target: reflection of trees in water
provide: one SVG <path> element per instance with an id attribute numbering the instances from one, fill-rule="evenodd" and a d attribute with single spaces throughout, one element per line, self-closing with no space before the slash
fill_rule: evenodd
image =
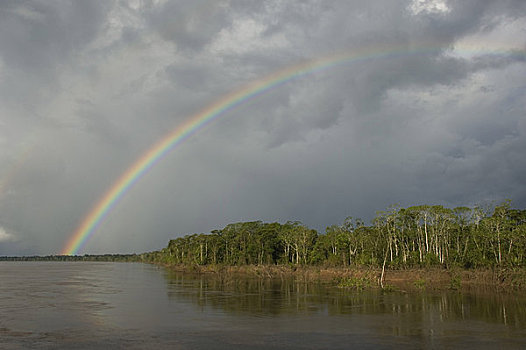
<path id="1" fill-rule="evenodd" d="M 349 313 L 351 308 L 365 308 L 367 313 L 374 313 L 374 307 L 379 307 L 379 300 L 371 293 L 349 293 L 342 289 L 333 288 L 322 284 L 301 282 L 292 278 L 276 279 L 238 278 L 223 278 L 219 276 L 192 275 L 169 272 L 165 275 L 169 286 L 168 297 L 189 300 L 201 307 L 208 307 L 234 313 L 247 313 L 275 315 L 286 314 L 298 314 L 323 313 L 333 315 Z"/>
<path id="2" fill-rule="evenodd" d="M 415 323 L 428 327 L 447 321 L 456 321 L 474 319 L 520 327 L 526 327 L 526 299 L 500 294 L 477 293 L 463 294 L 457 292 L 441 293 L 383 293 L 379 290 L 358 291 L 334 287 L 319 283 L 307 283 L 290 278 L 282 279 L 264 279 L 208 275 L 192 275 L 169 271 L 165 275 L 168 286 L 168 294 L 170 298 L 189 301 L 203 309 L 218 310 L 228 313 L 265 315 L 318 314 L 335 316 L 355 314 L 370 315 L 379 314 L 393 318 L 388 327 L 395 333 L 400 329 L 414 328 Z"/>

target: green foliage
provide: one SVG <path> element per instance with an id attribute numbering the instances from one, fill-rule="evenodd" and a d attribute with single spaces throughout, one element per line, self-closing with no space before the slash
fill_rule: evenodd
<path id="1" fill-rule="evenodd" d="M 452 290 L 460 290 L 461 288 L 461 279 L 460 275 L 456 274 L 454 274 L 451 278 L 449 288 Z"/>
<path id="2" fill-rule="evenodd" d="M 418 279 L 413 282 L 413 284 L 417 289 L 424 290 L 426 289 L 426 281 L 423 279 Z"/>
<path id="3" fill-rule="evenodd" d="M 489 211 L 478 208 L 459 207 L 452 209 L 437 205 L 423 205 L 404 208 L 393 206 L 377 214 L 370 226 L 365 226 L 361 220 L 347 217 L 341 225 L 331 225 L 321 234 L 299 222 L 273 223 L 264 223 L 260 221 L 235 223 L 207 234 L 193 234 L 171 240 L 166 248 L 159 251 L 141 255 L 143 260 L 168 264 L 203 265 L 244 265 L 248 264 L 261 265 L 268 264 L 342 266 L 364 265 L 377 267 L 382 266 L 385 258 L 387 268 L 397 268 L 441 266 L 446 268 L 458 266 L 466 268 L 495 267 L 520 267 L 526 265 L 526 210 L 512 209 L 508 200 Z"/>
<path id="4" fill-rule="evenodd" d="M 398 291 L 398 288 L 392 285 L 387 284 L 386 283 L 382 289 L 382 292 L 387 293 L 395 292 Z"/>
<path id="5" fill-rule="evenodd" d="M 369 278 L 365 277 L 350 277 L 346 278 L 340 278 L 337 282 L 337 286 L 341 288 L 348 288 L 358 290 L 362 290 L 366 289 L 371 288 L 373 284 L 371 280 Z"/>

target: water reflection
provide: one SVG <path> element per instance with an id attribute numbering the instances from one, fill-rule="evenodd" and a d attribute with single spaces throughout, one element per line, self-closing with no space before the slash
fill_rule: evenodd
<path id="1" fill-rule="evenodd" d="M 171 271 L 166 271 L 165 276 L 168 286 L 167 291 L 169 298 L 178 300 L 185 299 L 198 307 L 204 312 L 220 312 L 236 315 L 272 316 L 293 315 L 311 316 L 316 315 L 336 316 L 355 315 L 382 315 L 390 318 L 389 326 L 384 327 L 384 333 L 395 335 L 418 335 L 420 329 L 434 333 L 441 323 L 453 324 L 464 321 L 473 320 L 522 329 L 526 327 L 526 297 L 514 295 L 472 291 L 465 293 L 455 291 L 428 293 L 430 292 L 403 293 L 399 292 L 387 293 L 378 290 L 358 291 L 334 287 L 323 283 L 307 283 L 293 279 L 274 280 L 253 278 L 233 278 L 227 279 L 213 275 L 194 275 Z"/>
<path id="2" fill-rule="evenodd" d="M 144 264 L 90 263 L 5 263 L 0 265 L 0 348 L 15 349 L 35 348 L 66 349 L 74 348 L 157 349 L 189 348 L 194 349 L 229 349 L 233 348 L 268 349 L 346 349 L 350 347 L 378 349 L 460 348 L 523 348 L 526 344 L 526 303 L 524 297 L 491 293 L 382 293 L 378 291 L 360 292 L 337 288 L 321 283 L 306 283 L 292 279 L 275 280 L 248 278 L 229 278 L 213 276 L 183 274 Z"/>

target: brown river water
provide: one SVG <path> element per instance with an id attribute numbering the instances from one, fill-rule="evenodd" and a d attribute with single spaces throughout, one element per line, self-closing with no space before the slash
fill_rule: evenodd
<path id="1" fill-rule="evenodd" d="M 222 279 L 184 274 L 145 264 L 131 263 L 62 262 L 0 262 L 0 349 L 285 349 L 445 349 L 526 349 L 526 295 L 520 293 L 499 294 L 491 291 L 462 293 L 455 291 L 444 292 L 384 293 L 380 291 L 355 291 L 314 283 L 306 284 L 292 280 Z"/>

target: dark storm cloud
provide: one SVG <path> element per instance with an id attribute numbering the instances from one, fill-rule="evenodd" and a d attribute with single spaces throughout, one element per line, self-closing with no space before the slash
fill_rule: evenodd
<path id="1" fill-rule="evenodd" d="M 35 88 L 55 88 L 57 76 L 64 65 L 71 61 L 73 55 L 97 35 L 104 17 L 107 7 L 104 2 L 67 1 L 59 2 L 7 1 L 2 3 L 0 11 L 0 56 L 3 62 L 11 72 L 8 76 L 10 88 L 14 89 L 14 93 L 11 97 L 20 102 L 16 95 L 28 96 L 29 101 L 35 97 L 34 92 Z M 10 93 L 7 88 L 5 92 Z"/>
<path id="2" fill-rule="evenodd" d="M 0 254 L 57 253 L 82 219 L 133 161 L 176 126 L 230 93 L 283 68 L 343 51 L 359 55 L 369 49 L 380 54 L 368 59 L 352 61 L 298 77 L 234 107 L 172 151 L 130 190 L 103 221 L 86 247 L 86 252 L 146 251 L 159 248 L 176 235 L 208 231 L 238 220 L 299 220 L 320 230 L 350 215 L 368 220 L 392 203 L 466 205 L 511 197 L 517 206 L 526 206 L 526 163 L 522 154 L 526 146 L 525 54 L 526 3 L 522 1 L 428 0 L 338 1 L 151 1 L 11 1 L 0 4 L 0 170 L 0 199 Z"/>
<path id="3" fill-rule="evenodd" d="M 74 49 L 80 47 L 90 41 L 98 32 L 105 10 L 101 3 L 89 2 L 61 2 L 59 7 L 57 3 L 21 1 L 4 1 L 0 12 L 1 28 L 0 43 L 2 47 L 2 57 L 5 63 L 15 68 L 23 70 L 29 70 L 34 73 L 47 69 L 53 70 L 55 66 L 69 57 Z"/>
<path id="4" fill-rule="evenodd" d="M 212 40 L 223 27 L 229 18 L 229 8 L 227 2 L 219 1 L 198 0 L 189 2 L 179 1 L 169 1 L 154 9 L 149 13 L 148 20 L 149 25 L 155 30 L 159 32 L 164 39 L 175 43 L 177 47 L 183 50 L 197 51 L 201 49 Z"/>

